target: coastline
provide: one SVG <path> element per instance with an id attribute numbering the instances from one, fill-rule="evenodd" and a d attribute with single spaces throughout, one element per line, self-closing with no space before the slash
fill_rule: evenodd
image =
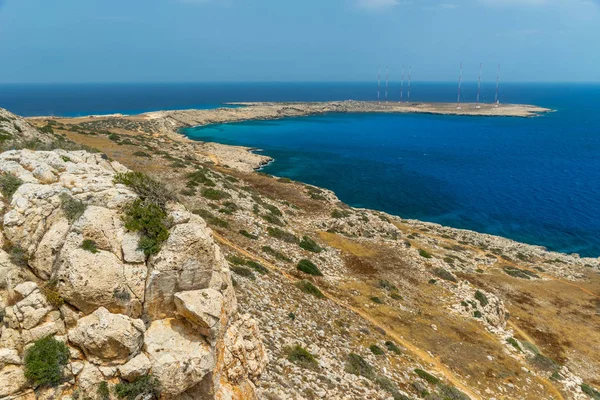
<path id="1" fill-rule="evenodd" d="M 358 112 L 352 107 L 347 107 L 342 111 L 329 109 L 334 105 L 339 106 L 339 102 L 334 103 L 236 103 L 245 107 L 204 110 L 157 111 L 133 116 L 113 115 L 105 117 L 93 116 L 74 118 L 60 118 L 61 122 L 77 124 L 93 121 L 93 125 L 105 129 L 116 129 L 125 132 L 132 130 L 130 124 L 135 123 L 138 133 L 149 134 L 155 137 L 165 136 L 173 141 L 190 145 L 198 156 L 219 168 L 229 168 L 243 172 L 260 171 L 276 160 L 272 157 L 260 154 L 261 148 L 230 145 L 213 142 L 204 142 L 191 139 L 180 131 L 185 128 L 232 122 L 240 122 L 256 120 L 271 120 L 289 117 L 298 117 L 336 112 L 347 113 Z M 566 256 L 574 256 L 582 260 L 598 260 L 594 257 L 579 257 L 579 255 L 549 250 L 540 245 L 521 242 L 505 237 L 473 230 L 449 227 L 433 222 L 417 220 L 409 220 L 436 229 L 448 229 L 476 237 L 480 235 L 498 240 L 505 240 L 513 246 L 528 246 L 535 252 L 541 251 Z M 485 115 L 488 111 L 477 110 L 478 114 L 458 114 L 461 110 L 444 111 L 449 107 L 457 105 L 446 103 L 438 103 L 434 111 L 422 109 L 416 113 L 468 116 L 476 115 L 485 116 L 515 116 L 516 111 L 530 113 L 529 117 L 553 111 L 539 107 L 524 105 L 499 107 L 503 115 Z M 397 105 L 366 103 L 370 105 L 357 113 L 395 113 Z M 31 117 L 30 120 L 51 120 L 56 118 Z M 336 202 L 340 201 L 330 189 L 318 188 L 331 193 Z M 342 102 L 346 104 L 366 104 L 358 102 Z M 385 111 L 376 110 L 381 106 Z M 295 108 L 299 104 L 303 106 L 299 109 Z M 402 218 L 396 215 L 388 214 L 393 217 Z M 408 114 L 414 111 L 401 111 Z M 508 108 L 510 115 L 505 115 Z M 129 124 L 125 130 L 124 124 Z"/>

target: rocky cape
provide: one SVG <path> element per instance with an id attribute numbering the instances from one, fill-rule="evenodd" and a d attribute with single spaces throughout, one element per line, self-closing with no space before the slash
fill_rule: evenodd
<path id="1" fill-rule="evenodd" d="M 204 220 L 174 201 L 165 205 L 170 223 L 168 238 L 157 254 L 147 256 L 139 248 L 140 235 L 124 228 L 123 209 L 139 197 L 130 187 L 114 182 L 115 174 L 129 172 L 123 165 L 100 154 L 56 149 L 52 151 L 11 150 L 0 153 L 0 174 L 16 177 L 20 183 L 12 195 L 2 198 L 3 227 L 0 233 L 0 333 L 0 399 L 46 399 L 96 398 L 99 384 L 133 381 L 148 374 L 158 379 L 163 399 L 251 399 L 256 397 L 253 382 L 261 373 L 267 361 L 258 327 L 251 317 L 239 313 L 227 263 Z M 68 346 L 69 358 L 64 369 L 65 378 L 58 387 L 34 387 L 25 376 L 24 356 L 35 342 L 51 335 Z M 0 127 L 7 134 L 27 140 L 53 140 L 13 115 L 3 112 Z M 76 202 L 80 210 L 74 215 L 65 202 Z M 95 243 L 93 250 L 82 245 L 85 240 Z"/>

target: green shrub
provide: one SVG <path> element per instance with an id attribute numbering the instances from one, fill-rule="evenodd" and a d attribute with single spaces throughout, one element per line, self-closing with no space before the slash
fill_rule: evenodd
<path id="1" fill-rule="evenodd" d="M 135 400 L 144 398 L 158 399 L 160 392 L 160 383 L 155 377 L 146 375 L 148 376 L 143 376 L 132 382 L 122 382 L 114 386 L 115 393 L 120 399 Z"/>
<path id="2" fill-rule="evenodd" d="M 109 400 L 110 398 L 110 394 L 108 385 L 106 381 L 105 381 L 98 383 L 97 393 L 96 391 L 98 400 Z"/>
<path id="3" fill-rule="evenodd" d="M 439 379 L 425 371 L 421 369 L 415 369 L 414 371 L 417 375 L 431 384 L 437 385 L 440 381 Z"/>
<path id="4" fill-rule="evenodd" d="M 433 257 L 430 253 L 425 250 L 421 249 L 419 249 L 419 255 L 427 259 L 431 259 Z"/>
<path id="5" fill-rule="evenodd" d="M 67 347 L 64 343 L 57 340 L 53 336 L 50 336 L 37 340 L 27 352 L 24 359 L 25 371 L 25 377 L 31 382 L 34 387 L 42 386 L 56 386 L 60 384 L 63 378 L 63 370 L 69 359 L 69 351 Z"/>
<path id="6" fill-rule="evenodd" d="M 213 215 L 213 214 L 206 210 L 200 209 L 198 209 L 193 211 L 193 213 L 202 217 L 206 222 L 208 224 L 212 226 L 220 227 L 225 229 L 229 227 L 229 223 L 228 222 Z"/>
<path id="7" fill-rule="evenodd" d="M 151 156 L 151 155 L 143 151 L 137 151 L 133 153 L 133 155 L 139 157 L 150 158 Z"/>
<path id="8" fill-rule="evenodd" d="M 246 265 L 255 271 L 262 275 L 268 274 L 269 272 L 269 270 L 265 267 L 259 263 L 251 260 L 247 260 L 249 261 L 246 261 Z"/>
<path id="9" fill-rule="evenodd" d="M 50 279 L 47 283 L 40 287 L 40 290 L 50 304 L 56 308 L 58 308 L 64 304 L 64 300 L 60 294 L 57 289 L 57 285 L 58 283 L 56 279 Z"/>
<path id="10" fill-rule="evenodd" d="M 297 269 L 307 274 L 315 276 L 323 276 L 323 275 L 315 264 L 309 260 L 305 259 L 302 259 L 297 265 Z"/>
<path id="11" fill-rule="evenodd" d="M 9 200 L 12 196 L 23 183 L 21 179 L 9 173 L 0 173 L 0 192 Z"/>
<path id="12" fill-rule="evenodd" d="M 477 301 L 478 300 L 482 307 L 484 307 L 489 304 L 489 302 L 486 296 L 480 291 L 478 289 L 475 293 L 474 297 Z"/>
<path id="13" fill-rule="evenodd" d="M 315 357 L 305 349 L 298 345 L 294 345 L 296 346 L 284 348 L 285 353 L 286 351 L 288 361 L 292 362 L 299 365 L 304 368 L 314 369 L 318 367 L 318 363 Z"/>
<path id="14" fill-rule="evenodd" d="M 390 297 L 395 300 L 403 300 L 403 297 L 397 293 L 394 292 L 390 294 Z"/>
<path id="15" fill-rule="evenodd" d="M 254 235 L 245 230 L 240 230 L 239 233 L 243 236 L 249 239 L 253 240 L 257 240 L 258 238 L 258 236 L 256 235 Z"/>
<path id="16" fill-rule="evenodd" d="M 311 238 L 307 236 L 303 236 L 302 240 L 299 242 L 299 246 L 304 249 L 311 252 L 318 253 L 322 251 L 322 248 Z"/>
<path id="17" fill-rule="evenodd" d="M 238 206 L 233 202 L 229 201 L 231 202 L 226 202 L 224 203 L 222 208 L 218 210 L 220 211 L 218 212 L 224 213 L 230 215 L 237 211 L 238 210 Z"/>
<path id="18" fill-rule="evenodd" d="M 523 279 L 539 278 L 539 275 L 538 275 L 533 272 L 515 267 L 511 266 L 506 266 L 503 268 L 504 272 L 513 277 Z"/>
<path id="19" fill-rule="evenodd" d="M 204 188 L 201 192 L 202 196 L 210 200 L 212 200 L 216 201 L 225 199 L 231 197 L 229 194 L 220 190 L 211 188 Z"/>
<path id="20" fill-rule="evenodd" d="M 522 352 L 522 350 L 518 342 L 512 337 L 511 337 L 507 339 L 507 343 L 511 344 L 514 348 L 520 352 Z"/>
<path id="21" fill-rule="evenodd" d="M 533 365 L 542 370 L 547 371 L 557 371 L 561 368 L 560 364 L 551 358 L 544 355 L 538 353 L 530 360 Z"/>
<path id="22" fill-rule="evenodd" d="M 233 254 L 228 256 L 227 255 L 227 259 L 231 264 L 236 265 L 245 265 L 246 263 L 246 259 L 242 257 Z"/>
<path id="23" fill-rule="evenodd" d="M 279 217 L 283 215 L 279 208 L 273 205 L 263 202 L 259 203 L 272 214 Z"/>
<path id="24" fill-rule="evenodd" d="M 370 300 L 377 304 L 381 304 L 385 303 L 381 300 L 382 299 L 376 296 L 372 296 L 374 297 L 370 297 Z"/>
<path id="25" fill-rule="evenodd" d="M 29 257 L 26 251 L 18 246 L 14 246 L 9 244 L 5 246 L 4 250 L 7 252 L 12 263 L 19 266 L 27 266 L 28 261 Z"/>
<path id="26" fill-rule="evenodd" d="M 373 380 L 375 377 L 375 373 L 373 368 L 364 358 L 357 354 L 351 353 L 348 357 L 346 361 L 345 370 L 348 373 L 353 374 L 358 376 L 362 376 L 368 379 Z"/>
<path id="27" fill-rule="evenodd" d="M 85 239 L 82 244 L 81 247 L 83 249 L 90 252 L 95 254 L 99 252 L 97 248 L 97 245 L 95 241 L 89 239 Z"/>
<path id="28" fill-rule="evenodd" d="M 298 289 L 305 293 L 310 294 L 320 299 L 321 299 L 325 298 L 324 294 L 315 286 L 310 282 L 305 280 L 304 280 L 297 282 L 295 285 Z"/>
<path id="29" fill-rule="evenodd" d="M 383 349 L 378 346 L 374 344 L 371 344 L 369 348 L 371 352 L 375 355 L 379 356 L 380 355 L 384 355 L 385 353 Z"/>
<path id="30" fill-rule="evenodd" d="M 444 268 L 437 268 L 434 270 L 434 274 L 438 277 L 442 279 L 456 283 L 457 283 L 457 280 L 455 276 Z"/>
<path id="31" fill-rule="evenodd" d="M 600 400 L 600 392 L 594 389 L 594 388 L 587 384 L 583 383 L 582 385 L 581 383 L 581 388 L 584 393 L 588 395 L 594 400 Z"/>
<path id="32" fill-rule="evenodd" d="M 474 317 L 479 319 L 482 318 L 483 315 L 482 314 L 479 310 L 475 310 L 473 314 Z"/>
<path id="33" fill-rule="evenodd" d="M 173 200 L 174 198 L 173 194 L 164 187 L 164 185 L 154 180 L 145 174 L 138 172 L 128 172 L 115 175 L 114 182 L 120 184 L 124 184 L 133 190 L 144 202 L 156 204 L 163 209 L 169 201 Z"/>
<path id="34" fill-rule="evenodd" d="M 400 349 L 396 344 L 391 341 L 386 341 L 385 344 L 387 349 L 392 352 L 398 355 L 399 355 L 402 353 Z"/>
<path id="35" fill-rule="evenodd" d="M 159 205 L 153 202 L 146 203 L 140 199 L 138 199 L 126 207 L 123 219 L 126 229 L 135 232 L 141 232 L 142 236 L 138 246 L 139 249 L 144 251 L 147 256 L 157 254 L 160 250 L 161 245 L 169 238 L 169 232 L 167 226 L 167 214 Z"/>
<path id="36" fill-rule="evenodd" d="M 234 265 L 235 266 L 230 266 L 231 271 L 240 276 L 253 280 L 257 279 L 256 278 L 253 272 L 249 269 L 245 267 Z"/>
<path id="37" fill-rule="evenodd" d="M 87 207 L 85 203 L 77 199 L 66 193 L 61 193 L 60 196 L 61 203 L 61 207 L 67 219 L 71 222 L 75 221 L 81 217 L 85 211 Z"/>
<path id="38" fill-rule="evenodd" d="M 338 218 L 345 218 L 349 216 L 350 216 L 350 214 L 349 212 L 337 209 L 331 213 L 331 216 L 334 218 L 340 219 Z"/>
<path id="39" fill-rule="evenodd" d="M 470 398 L 465 394 L 458 389 L 456 387 L 444 384 L 439 384 L 438 387 L 439 391 L 442 395 L 444 400 L 470 400 Z"/>
<path id="40" fill-rule="evenodd" d="M 411 400 L 409 398 L 399 392 L 394 382 L 390 379 L 382 375 L 378 375 L 375 379 L 375 383 L 378 384 L 381 389 L 387 392 L 391 395 L 394 400 Z"/>
<path id="41" fill-rule="evenodd" d="M 298 241 L 297 240 L 296 236 L 291 233 L 275 227 L 268 227 L 267 231 L 270 236 L 283 241 L 290 243 L 295 243 Z"/>
<path id="42" fill-rule="evenodd" d="M 264 220 L 274 225 L 280 226 L 284 226 L 285 224 L 283 221 L 276 216 L 271 214 L 265 214 L 261 216 Z"/>
<path id="43" fill-rule="evenodd" d="M 273 247 L 267 246 L 263 246 L 262 248 L 263 252 L 272 256 L 281 261 L 289 262 L 292 260 L 291 259 L 281 252 L 272 248 Z"/>

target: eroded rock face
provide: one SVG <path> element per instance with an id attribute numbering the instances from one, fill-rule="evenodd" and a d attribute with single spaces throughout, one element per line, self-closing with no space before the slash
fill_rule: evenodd
<path id="1" fill-rule="evenodd" d="M 88 360 L 100 364 L 120 364 L 125 362 L 136 355 L 141 349 L 145 327 L 143 322 L 120 314 L 113 314 L 104 308 L 99 308 L 93 313 L 79 320 L 75 328 L 69 331 L 68 337 L 70 341 L 82 349 Z"/>
<path id="2" fill-rule="evenodd" d="M 265 364 L 251 361 L 262 359 L 256 343 L 246 335 L 257 330 L 237 324 L 236 302 L 228 266 L 204 221 L 177 203 L 168 204 L 167 209 L 171 222 L 169 238 L 158 253 L 148 259 L 138 247 L 140 234 L 126 231 L 122 219 L 124 207 L 139 197 L 127 187 L 113 182 L 116 173 L 128 171 L 121 164 L 83 151 L 61 151 L 36 152 L 24 150 L 0 153 L 0 172 L 12 173 L 24 182 L 16 191 L 4 211 L 0 242 L 19 249 L 27 265 L 17 265 L 5 250 L 0 250 L 0 309 L 4 314 L 4 326 L 0 330 L 0 396 L 16 395 L 30 388 L 23 374 L 22 362 L 26 349 L 35 341 L 51 334 L 68 345 L 71 358 L 65 371 L 70 376 L 59 390 L 62 394 L 77 389 L 83 395 L 95 397 L 98 383 L 105 381 L 133 380 L 151 373 L 162 383 L 162 398 L 202 398 L 239 387 L 247 394 L 253 386 L 247 377 L 257 378 Z M 223 362 L 227 342 L 235 347 L 230 354 L 250 360 L 239 365 L 230 360 L 236 372 L 229 376 Z M 65 198 L 76 202 L 80 210 L 75 213 L 65 207 Z M 224 339 L 231 326 L 237 327 L 229 336 L 243 339 Z M 83 248 L 84 240 L 93 241 L 94 248 Z"/>
<path id="3" fill-rule="evenodd" d="M 149 326 L 144 339 L 144 349 L 151 363 L 153 375 L 160 381 L 163 392 L 169 396 L 175 396 L 183 393 L 197 385 L 210 373 L 215 369 L 215 361 L 214 353 L 207 341 L 195 333 L 194 327 L 184 321 L 173 319 L 156 320 Z"/>

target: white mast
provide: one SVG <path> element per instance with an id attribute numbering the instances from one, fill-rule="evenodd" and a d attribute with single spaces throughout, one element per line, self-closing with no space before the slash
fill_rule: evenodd
<path id="1" fill-rule="evenodd" d="M 402 65 L 402 74 L 401 85 L 400 102 L 402 102 L 403 98 L 404 80 L 404 65 Z"/>
<path id="2" fill-rule="evenodd" d="M 476 108 L 478 109 L 482 108 L 480 106 L 480 93 L 481 85 L 482 67 L 482 63 L 480 63 L 479 75 L 478 80 L 477 101 L 477 103 Z"/>
<path id="3" fill-rule="evenodd" d="M 411 67 L 409 64 L 408 81 L 408 90 L 407 99 L 407 103 L 410 102 L 411 84 Z"/>
<path id="4" fill-rule="evenodd" d="M 381 81 L 380 76 L 380 66 L 378 66 L 378 83 L 377 98 L 377 102 L 381 101 L 380 100 L 380 85 Z"/>
<path id="5" fill-rule="evenodd" d="M 498 71 L 496 85 L 495 104 L 496 107 L 500 106 L 499 105 L 499 82 L 500 68 L 500 64 L 498 64 Z"/>
<path id="6" fill-rule="evenodd" d="M 387 103 L 388 97 L 388 82 L 389 70 L 387 66 L 386 69 L 386 79 L 385 96 L 385 100 Z"/>
<path id="7" fill-rule="evenodd" d="M 458 83 L 458 90 L 457 105 L 457 109 L 459 110 L 461 109 L 460 102 L 461 89 L 462 79 L 463 68 L 463 64 L 461 61 L 460 67 L 460 71 Z"/>

